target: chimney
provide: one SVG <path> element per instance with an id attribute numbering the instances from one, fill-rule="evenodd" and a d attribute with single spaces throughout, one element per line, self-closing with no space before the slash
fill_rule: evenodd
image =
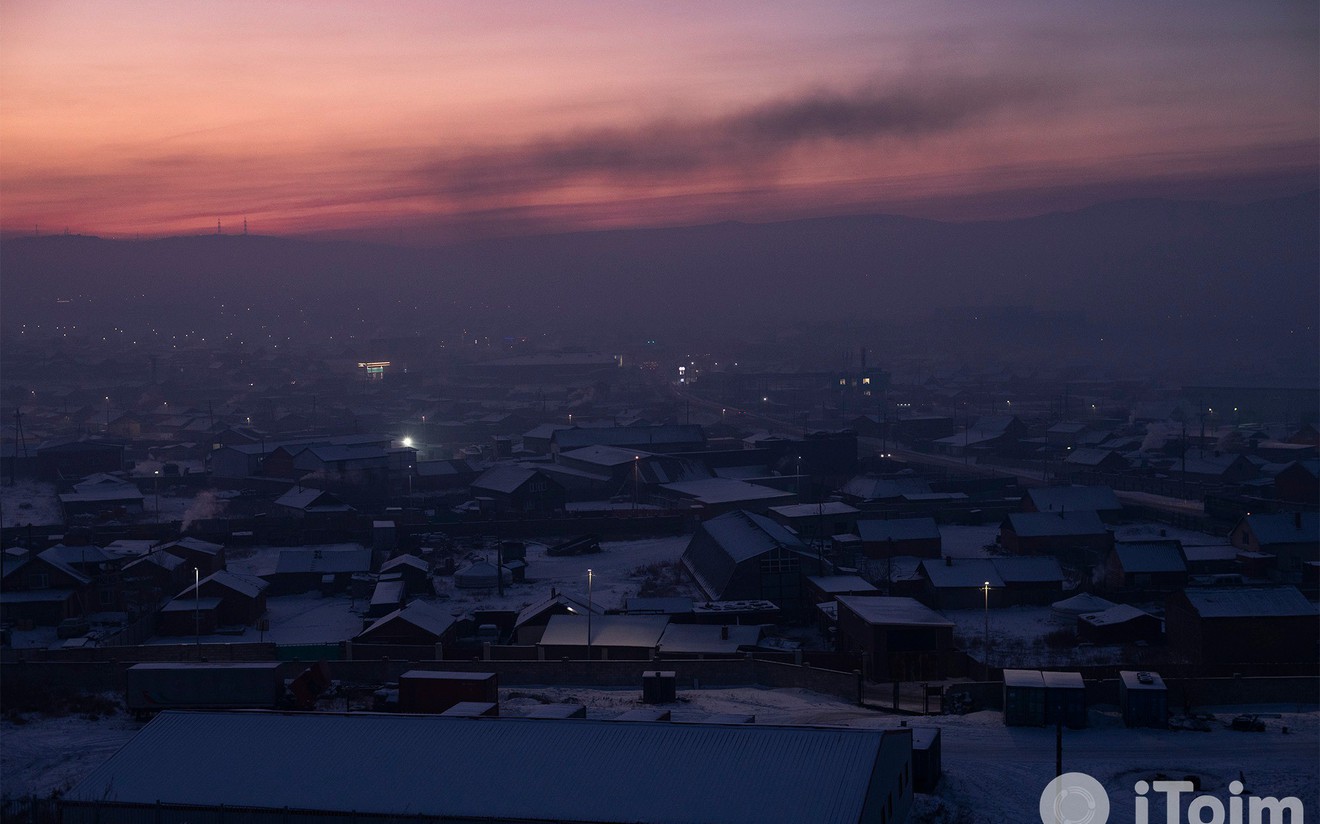
<path id="1" fill-rule="evenodd" d="M 944 560 L 946 566 L 953 566 L 953 560 L 951 556 L 945 556 Z"/>
<path id="2" fill-rule="evenodd" d="M 721 627 L 721 635 L 720 633 L 721 640 L 729 640 L 729 628 L 726 624 Z"/>

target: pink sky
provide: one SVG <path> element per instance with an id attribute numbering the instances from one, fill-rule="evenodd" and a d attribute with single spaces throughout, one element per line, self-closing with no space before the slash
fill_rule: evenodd
<path id="1" fill-rule="evenodd" d="M 25 2 L 0 4 L 0 223 L 6 230 L 148 235 L 236 229 L 244 218 L 261 234 L 394 232 L 441 240 L 472 232 L 669 224 L 882 211 L 955 219 L 1021 215 L 1135 195 L 1241 200 L 1293 193 L 1316 185 L 1320 51 L 1312 2 L 1059 3 L 629 3 Z"/>

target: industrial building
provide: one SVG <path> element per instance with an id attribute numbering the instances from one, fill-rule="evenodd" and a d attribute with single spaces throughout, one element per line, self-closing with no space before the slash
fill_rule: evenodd
<path id="1" fill-rule="evenodd" d="M 165 712 L 64 796 L 63 819 L 67 824 L 215 821 L 222 809 L 255 824 L 359 821 L 612 822 L 783 824 L 892 824 L 906 820 L 913 799 L 912 730 L 878 730 L 566 720 L 358 714 L 347 715 L 245 712 Z"/>

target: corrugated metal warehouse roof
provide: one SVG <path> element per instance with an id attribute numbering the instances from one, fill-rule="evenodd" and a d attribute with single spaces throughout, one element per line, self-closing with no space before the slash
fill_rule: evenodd
<path id="1" fill-rule="evenodd" d="M 65 795 L 67 816 L 80 805 L 179 803 L 272 809 L 350 811 L 372 815 L 439 816 L 474 819 L 594 822 L 713 822 L 743 824 L 858 822 L 862 817 L 886 736 L 901 734 L 877 730 L 768 727 L 751 725 L 710 726 L 580 720 L 480 719 L 364 714 L 342 715 L 245 712 L 163 712 L 108 761 Z"/>

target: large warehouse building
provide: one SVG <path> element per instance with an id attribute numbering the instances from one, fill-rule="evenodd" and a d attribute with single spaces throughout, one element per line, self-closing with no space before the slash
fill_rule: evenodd
<path id="1" fill-rule="evenodd" d="M 290 714 L 255 712 L 164 712 L 64 797 L 64 824 L 116 821 L 179 824 L 186 821 L 240 821 L 251 824 L 360 821 L 639 822 L 746 824 L 792 823 L 887 824 L 905 821 L 913 798 L 911 730 L 872 730 L 509 718 L 466 718 L 377 714 Z"/>

